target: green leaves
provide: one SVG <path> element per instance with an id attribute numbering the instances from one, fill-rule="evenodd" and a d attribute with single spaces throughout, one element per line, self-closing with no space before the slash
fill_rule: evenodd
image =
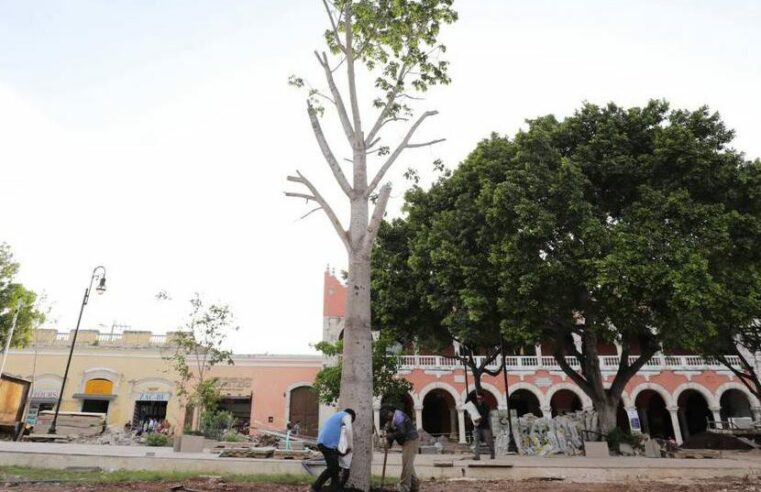
<path id="1" fill-rule="evenodd" d="M 14 261 L 10 247 L 4 243 L 0 243 L 0 312 L 7 310 L 4 314 L 0 314 L 0 347 L 4 347 L 14 319 L 18 310 L 16 326 L 11 343 L 11 347 L 22 347 L 27 345 L 31 340 L 34 328 L 45 320 L 45 314 L 36 308 L 37 294 L 19 283 L 13 282 L 19 269 L 19 264 Z"/>

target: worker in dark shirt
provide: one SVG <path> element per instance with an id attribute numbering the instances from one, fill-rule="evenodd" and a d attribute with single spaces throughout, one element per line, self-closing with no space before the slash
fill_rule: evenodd
<path id="1" fill-rule="evenodd" d="M 483 393 L 479 391 L 475 394 L 476 402 L 475 401 L 480 417 L 481 418 L 474 422 L 474 460 L 480 460 L 480 443 L 485 443 L 489 449 L 491 459 L 495 459 L 495 452 L 494 439 L 491 425 L 490 412 L 491 410 L 487 402 L 485 401 Z"/>
<path id="2" fill-rule="evenodd" d="M 381 410 L 381 426 L 384 426 L 386 434 L 387 446 L 391 447 L 394 441 L 398 442 L 402 447 L 402 468 L 398 492 L 417 492 L 419 489 L 419 481 L 416 475 L 414 465 L 414 461 L 419 449 L 419 436 L 414 422 L 403 412 L 390 406 L 384 406 Z"/>

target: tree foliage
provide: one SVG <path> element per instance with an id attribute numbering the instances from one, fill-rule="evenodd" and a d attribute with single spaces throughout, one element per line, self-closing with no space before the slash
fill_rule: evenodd
<path id="1" fill-rule="evenodd" d="M 415 301 L 425 304 L 406 326 L 414 332 L 414 323 L 423 323 L 427 331 L 441 329 L 487 337 L 503 335 L 517 347 L 542 341 L 551 343 L 556 360 L 567 375 L 595 402 L 605 433 L 615 424 L 615 411 L 626 383 L 660 348 L 683 347 L 708 333 L 719 333 L 726 325 L 747 326 L 758 314 L 759 283 L 758 254 L 751 245 L 758 244 L 758 191 L 744 184 L 759 166 L 729 147 L 733 135 L 717 115 L 702 107 L 696 111 L 670 110 L 666 102 L 656 100 L 641 108 L 624 109 L 613 104 L 603 107 L 588 104 L 561 122 L 551 115 L 528 121 L 528 128 L 512 139 L 495 136 L 482 142 L 450 178 L 440 180 L 428 192 L 415 187 L 407 196 L 407 217 L 381 229 L 381 246 L 392 251 L 383 254 L 402 292 L 385 289 L 377 303 L 381 317 L 397 302 L 396 315 L 383 321 L 405 326 L 401 312 L 416 310 Z M 622 352 L 614 378 L 606 382 L 600 369 L 599 346 L 618 343 Z"/>
<path id="2" fill-rule="evenodd" d="M 194 407 L 202 417 L 206 411 L 213 412 L 220 397 L 219 380 L 215 377 L 209 377 L 209 373 L 213 367 L 219 364 L 233 365 L 232 351 L 224 348 L 229 330 L 237 331 L 238 327 L 233 325 L 233 315 L 228 305 L 206 304 L 197 293 L 190 301 L 191 307 L 188 318 L 181 328 L 171 335 L 172 353 L 163 357 L 170 362 L 172 369 L 177 376 L 177 395 L 184 400 L 186 407 Z"/>
<path id="3" fill-rule="evenodd" d="M 19 283 L 14 281 L 19 269 L 19 264 L 14 261 L 10 246 L 4 243 L 0 243 L 0 313 L 6 312 L 0 315 L 0 349 L 4 348 L 15 316 L 17 315 L 16 327 L 11 342 L 11 347 L 22 347 L 27 345 L 31 340 L 34 328 L 45 320 L 45 314 L 36 308 L 37 294 Z"/>
<path id="4" fill-rule="evenodd" d="M 399 400 L 412 389 L 412 384 L 403 377 L 397 375 L 401 359 L 392 351 L 397 342 L 389 332 L 381 331 L 378 339 L 373 344 L 373 386 L 374 396 L 395 400 Z M 324 367 L 316 374 L 314 387 L 319 395 L 320 401 L 326 404 L 336 404 L 340 395 L 340 383 L 342 367 L 341 358 L 343 351 L 343 341 L 339 339 L 336 343 L 324 342 L 316 343 L 315 348 L 331 359 L 335 361 L 335 364 Z"/>

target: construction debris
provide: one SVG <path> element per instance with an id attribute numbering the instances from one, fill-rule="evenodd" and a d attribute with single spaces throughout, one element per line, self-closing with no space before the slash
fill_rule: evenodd
<path id="1" fill-rule="evenodd" d="M 75 438 L 100 435 L 106 430 L 106 414 L 102 413 L 72 412 L 59 412 L 56 424 L 56 434 L 62 436 L 68 436 Z M 39 413 L 37 422 L 35 429 L 35 434 L 43 434 L 47 433 L 54 417 L 54 412 L 50 411 L 43 411 Z"/>
<path id="2" fill-rule="evenodd" d="M 580 411 L 552 418 L 537 417 L 531 414 L 512 418 L 513 436 L 519 453 L 523 455 L 538 456 L 548 456 L 562 454 L 570 456 L 582 454 L 583 444 L 583 438 L 587 430 L 597 429 L 597 416 L 595 412 Z M 505 456 L 508 452 L 509 438 L 509 426 L 506 412 L 501 411 L 493 416 L 492 427 L 495 432 L 495 445 L 497 453 Z"/>

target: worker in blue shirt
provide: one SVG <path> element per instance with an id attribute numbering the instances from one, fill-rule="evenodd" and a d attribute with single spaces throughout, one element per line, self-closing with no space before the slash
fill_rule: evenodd
<path id="1" fill-rule="evenodd" d="M 343 491 L 343 484 L 339 479 L 339 457 L 351 453 L 353 445 L 353 434 L 352 425 L 356 418 L 356 412 L 352 409 L 348 408 L 336 413 L 327 419 L 320 429 L 317 442 L 318 448 L 324 456 L 327 467 L 320 475 L 310 488 L 310 492 L 317 492 L 321 490 L 323 484 L 330 478 L 333 490 Z M 344 437 L 342 438 L 342 428 Z"/>

